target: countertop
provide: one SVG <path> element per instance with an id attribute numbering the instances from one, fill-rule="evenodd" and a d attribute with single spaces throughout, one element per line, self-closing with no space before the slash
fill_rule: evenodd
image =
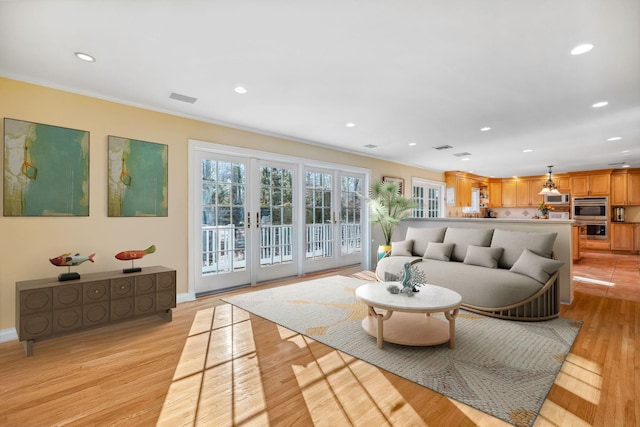
<path id="1" fill-rule="evenodd" d="M 513 219 L 500 217 L 496 218 L 469 218 L 449 217 L 444 218 L 412 218 L 413 221 L 427 221 L 436 222 L 440 221 L 480 222 L 516 223 L 537 224 L 574 224 L 576 220 L 540 219 Z"/>

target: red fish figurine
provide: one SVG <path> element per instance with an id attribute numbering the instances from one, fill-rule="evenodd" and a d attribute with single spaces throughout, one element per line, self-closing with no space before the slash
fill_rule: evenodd
<path id="1" fill-rule="evenodd" d="M 48 260 L 54 265 L 57 266 L 76 266 L 81 264 L 86 261 L 91 261 L 93 264 L 94 260 L 95 253 L 91 254 L 88 256 L 82 256 L 78 253 L 72 256 L 71 253 L 67 253 L 54 258 Z"/>
<path id="2" fill-rule="evenodd" d="M 150 247 L 144 250 L 131 250 L 119 252 L 115 257 L 120 260 L 133 260 L 138 259 L 143 257 L 147 254 L 153 254 L 156 250 L 155 244 L 150 246 Z"/>

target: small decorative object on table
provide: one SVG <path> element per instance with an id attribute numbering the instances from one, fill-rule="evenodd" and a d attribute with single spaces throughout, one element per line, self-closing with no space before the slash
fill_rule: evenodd
<path id="1" fill-rule="evenodd" d="M 388 292 L 389 292 L 392 294 L 398 294 L 400 293 L 400 289 L 397 285 L 393 284 L 391 285 L 390 285 L 386 288 Z"/>
<path id="2" fill-rule="evenodd" d="M 414 293 L 419 292 L 417 288 L 423 285 L 426 281 L 426 276 L 424 272 L 412 264 L 418 261 L 411 262 L 406 262 L 404 265 L 404 270 L 402 274 L 402 283 L 403 289 L 400 291 L 407 294 L 407 296 L 412 297 Z"/>
<path id="3" fill-rule="evenodd" d="M 67 273 L 63 273 L 58 276 L 58 281 L 63 281 L 80 279 L 79 273 L 75 272 L 70 272 L 70 267 L 79 265 L 86 261 L 94 262 L 95 253 L 88 256 L 82 256 L 78 253 L 72 256 L 70 252 L 57 257 L 49 259 L 49 260 L 53 265 L 63 267 L 65 266 L 69 268 Z"/>
<path id="4" fill-rule="evenodd" d="M 543 203 L 545 202 L 540 202 L 538 206 L 538 210 L 540 211 L 542 220 L 543 219 L 547 219 L 548 217 L 548 212 L 552 209 L 551 205 L 547 204 Z"/>
<path id="5" fill-rule="evenodd" d="M 123 269 L 123 273 L 129 273 L 138 272 L 143 269 L 139 267 L 135 268 L 134 265 L 134 260 L 144 257 L 145 255 L 155 253 L 156 249 L 155 245 L 151 245 L 150 247 L 144 250 L 134 250 L 122 251 L 115 255 L 115 258 L 126 261 L 131 260 L 132 267 L 128 269 Z"/>

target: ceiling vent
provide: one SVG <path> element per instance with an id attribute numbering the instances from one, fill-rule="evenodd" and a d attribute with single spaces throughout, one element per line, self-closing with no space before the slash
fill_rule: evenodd
<path id="1" fill-rule="evenodd" d="M 442 150 L 454 148 L 452 146 L 448 145 L 442 145 L 438 146 L 432 147 L 437 150 Z"/>
<path id="2" fill-rule="evenodd" d="M 623 162 L 610 163 L 607 165 L 612 166 L 621 166 L 625 164 L 626 162 L 623 161 Z"/>
<path id="3" fill-rule="evenodd" d="M 373 144 L 366 144 L 368 145 L 364 145 L 364 147 L 372 149 L 375 148 L 379 147 L 378 146 Z"/>
<path id="4" fill-rule="evenodd" d="M 197 98 L 192 97 L 176 93 L 171 93 L 170 98 L 179 101 L 188 103 L 193 104 L 197 101 Z"/>
<path id="5" fill-rule="evenodd" d="M 468 152 L 464 152 L 462 153 L 458 153 L 454 154 L 454 156 L 459 157 L 466 157 L 471 155 L 472 154 Z"/>

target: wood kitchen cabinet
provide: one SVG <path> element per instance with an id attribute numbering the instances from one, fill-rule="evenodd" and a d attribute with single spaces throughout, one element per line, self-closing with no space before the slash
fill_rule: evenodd
<path id="1" fill-rule="evenodd" d="M 502 182 L 501 190 L 502 196 L 502 207 L 517 207 L 517 190 L 516 181 L 512 180 Z"/>
<path id="2" fill-rule="evenodd" d="M 518 207 L 537 207 L 539 203 L 543 200 L 543 196 L 538 194 L 541 190 L 545 181 L 538 179 L 530 179 L 528 180 L 520 180 L 516 181 L 516 202 Z"/>
<path id="3" fill-rule="evenodd" d="M 493 208 L 497 208 L 502 207 L 502 182 L 490 182 L 488 186 L 489 196 L 489 207 Z"/>
<path id="4" fill-rule="evenodd" d="M 446 201 L 448 206 L 455 206 L 464 207 L 471 206 L 472 202 L 472 194 L 473 180 L 455 172 L 445 172 L 445 182 L 447 189 L 447 196 Z"/>
<path id="5" fill-rule="evenodd" d="M 570 177 L 558 177 L 553 179 L 554 182 L 559 192 L 565 194 L 571 194 L 571 184 Z M 547 182 L 544 180 L 543 185 Z"/>
<path id="6" fill-rule="evenodd" d="M 640 205 L 640 172 L 631 172 L 627 173 L 615 173 L 611 175 L 611 193 L 610 204 L 614 206 Z"/>
<path id="7" fill-rule="evenodd" d="M 615 250 L 634 251 L 634 224 L 616 223 L 611 223 L 611 236 L 610 240 L 611 244 L 611 250 Z"/>
<path id="8" fill-rule="evenodd" d="M 583 175 L 571 176 L 571 192 L 572 196 L 608 196 L 610 193 L 611 181 L 611 177 L 610 173 L 601 173 L 603 174 Z"/>
<path id="9" fill-rule="evenodd" d="M 633 224 L 634 228 L 634 249 L 636 252 L 640 252 L 640 223 L 635 223 L 637 224 Z"/>

